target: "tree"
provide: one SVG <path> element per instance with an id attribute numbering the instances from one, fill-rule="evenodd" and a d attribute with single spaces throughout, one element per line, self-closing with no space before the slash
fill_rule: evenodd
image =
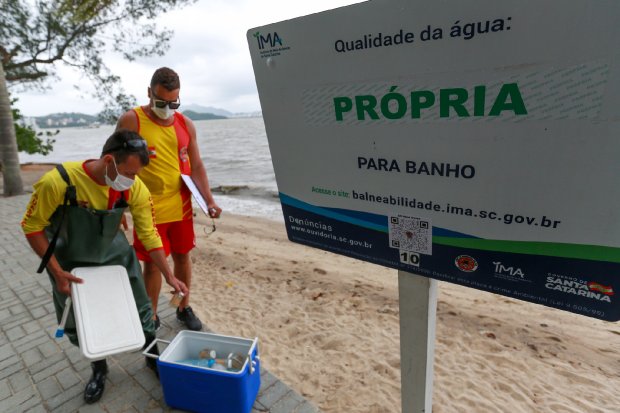
<path id="1" fill-rule="evenodd" d="M 0 170 L 2 171 L 4 183 L 4 194 L 7 196 L 19 194 L 23 192 L 23 185 L 20 173 L 19 161 L 17 153 L 17 147 L 15 131 L 9 98 L 6 84 L 5 75 L 2 64 L 0 64 L 0 160 Z"/>
<path id="2" fill-rule="evenodd" d="M 55 77 L 56 64 L 64 64 L 74 67 L 92 81 L 96 88 L 95 96 L 105 104 L 107 117 L 118 115 L 135 104 L 135 98 L 127 96 L 120 85 L 120 77 L 112 74 L 103 61 L 102 55 L 108 44 L 130 62 L 138 57 L 161 55 L 168 49 L 172 31 L 158 28 L 153 21 L 155 17 L 176 7 L 191 3 L 196 0 L 50 0 L 44 1 L 0 0 L 0 159 L 4 182 L 4 196 L 22 194 L 23 186 L 19 170 L 16 137 L 8 91 L 9 87 L 44 89 L 46 82 Z"/>
<path id="3" fill-rule="evenodd" d="M 12 111 L 16 136 L 17 147 L 19 152 L 25 152 L 29 154 L 39 153 L 43 155 L 49 154 L 53 149 L 54 139 L 49 139 L 53 136 L 58 134 L 59 130 L 52 132 L 48 131 L 44 132 L 37 132 L 29 126 L 21 125 L 20 122 L 23 118 L 19 109 L 13 107 Z M 40 137 L 44 135 L 48 137 L 45 141 Z M 11 104 L 13 105 L 17 99 L 12 99 Z"/>

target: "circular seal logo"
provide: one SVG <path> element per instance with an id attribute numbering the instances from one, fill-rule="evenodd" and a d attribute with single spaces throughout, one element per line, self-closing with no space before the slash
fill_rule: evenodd
<path id="1" fill-rule="evenodd" d="M 476 271 L 478 267 L 478 263 L 473 257 L 466 255 L 461 255 L 456 257 L 455 262 L 456 267 L 460 270 L 464 272 L 472 272 Z"/>
<path id="2" fill-rule="evenodd" d="M 179 157 L 182 162 L 186 162 L 189 160 L 188 151 L 187 147 L 182 147 L 179 152 Z"/>

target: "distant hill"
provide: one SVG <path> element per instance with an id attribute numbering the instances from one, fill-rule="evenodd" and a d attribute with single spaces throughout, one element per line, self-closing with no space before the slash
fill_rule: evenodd
<path id="1" fill-rule="evenodd" d="M 26 116 L 28 122 L 41 129 L 50 128 L 77 127 L 98 127 L 102 123 L 98 116 L 72 112 L 68 113 L 55 113 L 44 116 L 30 117 Z M 244 113 L 233 113 L 227 110 L 218 108 L 203 106 L 195 104 L 190 104 L 181 106 L 182 113 L 193 120 L 204 120 L 248 117 L 261 117 L 262 113 L 260 111 Z"/>
<path id="2" fill-rule="evenodd" d="M 183 113 L 186 113 L 186 111 L 190 111 L 198 113 L 209 113 L 228 118 L 253 117 L 261 117 L 263 112 L 259 111 L 238 113 L 233 113 L 227 110 L 219 108 L 202 106 L 197 104 L 182 105 Z"/>
<path id="3" fill-rule="evenodd" d="M 191 104 L 187 105 L 183 105 L 182 110 L 185 115 L 189 111 L 197 113 L 208 113 L 220 116 L 229 117 L 233 116 L 234 114 L 224 109 L 217 108 L 211 107 L 207 107 L 196 104 Z"/>
<path id="4" fill-rule="evenodd" d="M 258 117 L 262 117 L 262 111 L 256 111 L 252 112 L 248 112 L 236 113 L 235 112 L 234 117 L 239 118 L 245 118 Z"/>
<path id="5" fill-rule="evenodd" d="M 182 113 L 190 119 L 193 120 L 206 120 L 223 119 L 227 119 L 227 117 L 225 116 L 216 115 L 212 113 L 200 113 L 190 110 L 186 110 L 182 112 Z"/>
<path id="6" fill-rule="evenodd" d="M 37 127 L 42 128 L 76 127 L 95 127 L 100 125 L 100 122 L 97 116 L 80 113 L 56 113 L 45 116 L 34 117 L 34 121 Z"/>

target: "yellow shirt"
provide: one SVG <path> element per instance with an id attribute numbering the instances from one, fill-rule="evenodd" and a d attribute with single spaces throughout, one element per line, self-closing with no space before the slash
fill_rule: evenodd
<path id="1" fill-rule="evenodd" d="M 138 133 L 147 141 L 150 160 L 149 165 L 143 168 L 139 176 L 146 185 L 151 193 L 155 209 L 156 223 L 165 223 L 192 219 L 191 193 L 182 182 L 181 174 L 191 175 L 191 167 L 188 154 L 188 147 L 190 140 L 190 135 L 187 129 L 183 115 L 175 112 L 173 125 L 161 126 L 154 122 L 144 111 L 141 107 L 134 108 L 138 121 Z"/>
<path id="2" fill-rule="evenodd" d="M 50 225 L 50 219 L 53 214 L 63 203 L 67 185 L 56 168 L 45 174 L 34 186 L 34 190 L 21 224 L 24 233 L 28 236 L 43 232 L 46 227 Z M 116 201 L 121 198 L 121 193 L 106 185 L 99 185 L 83 166 L 89 161 L 75 161 L 63 163 L 71 182 L 76 188 L 78 205 L 83 207 L 101 210 L 111 209 Z M 149 191 L 140 179 L 136 178 L 135 182 L 129 190 L 125 192 L 125 198 L 132 216 L 135 229 L 137 234 L 147 251 L 162 248 L 162 241 L 154 225 L 153 206 Z"/>

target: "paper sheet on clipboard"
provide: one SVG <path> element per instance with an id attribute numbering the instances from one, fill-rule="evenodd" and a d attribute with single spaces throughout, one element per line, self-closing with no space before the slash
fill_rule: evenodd
<path id="1" fill-rule="evenodd" d="M 205 200 L 196 186 L 191 177 L 192 176 L 181 174 L 181 176 L 185 184 L 188 188 L 204 213 L 208 216 L 210 216 L 207 204 Z"/>

